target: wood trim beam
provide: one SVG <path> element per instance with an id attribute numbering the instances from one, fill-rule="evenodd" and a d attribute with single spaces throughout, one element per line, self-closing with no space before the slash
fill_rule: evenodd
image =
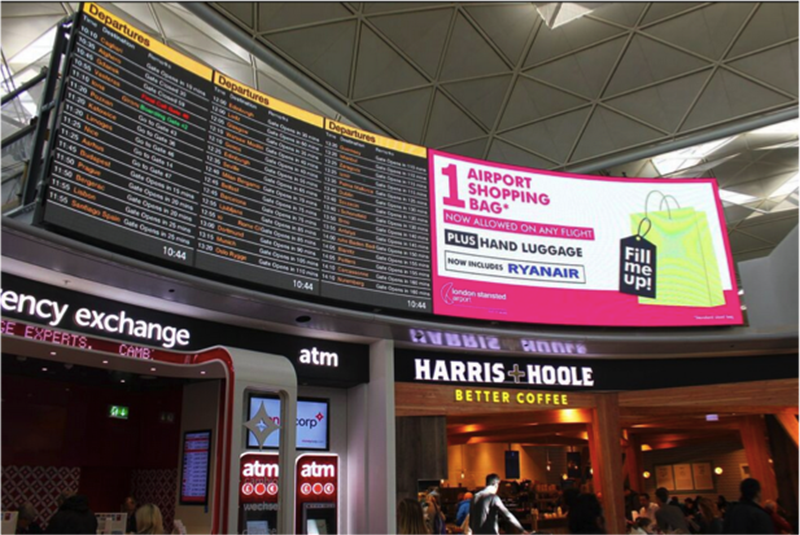
<path id="1" fill-rule="evenodd" d="M 778 496 L 777 481 L 772 465 L 769 461 L 772 457 L 767 436 L 766 427 L 763 417 L 759 416 L 747 416 L 742 418 L 740 432 L 750 470 L 751 476 L 760 482 L 762 491 L 762 503 L 768 500 L 776 500 Z"/>
<path id="2" fill-rule="evenodd" d="M 798 435 L 799 429 L 798 419 L 795 412 L 790 411 L 784 411 L 775 414 L 775 417 L 793 441 L 797 448 L 799 439 Z"/>

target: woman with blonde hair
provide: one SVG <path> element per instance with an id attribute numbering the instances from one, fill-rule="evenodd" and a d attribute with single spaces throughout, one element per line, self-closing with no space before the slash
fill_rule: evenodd
<path id="1" fill-rule="evenodd" d="M 153 504 L 144 504 L 135 512 L 137 531 L 138 534 L 160 535 L 164 534 L 163 520 L 162 515 L 158 507 Z"/>
<path id="2" fill-rule="evenodd" d="M 417 500 L 407 498 L 400 501 L 397 511 L 397 533 L 403 535 L 428 535 L 429 533 L 425 521 L 421 505 Z"/>

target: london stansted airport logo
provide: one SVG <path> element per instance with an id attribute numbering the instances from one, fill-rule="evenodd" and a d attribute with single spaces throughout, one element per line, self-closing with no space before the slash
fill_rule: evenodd
<path id="1" fill-rule="evenodd" d="M 446 284 L 441 288 L 441 296 L 445 303 L 449 305 L 453 305 L 455 301 L 454 301 L 452 292 L 454 284 L 450 282 Z"/>

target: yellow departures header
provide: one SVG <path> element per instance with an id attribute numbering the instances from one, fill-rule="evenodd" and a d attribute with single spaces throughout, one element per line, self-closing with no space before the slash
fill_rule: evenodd
<path id="1" fill-rule="evenodd" d="M 149 35 L 141 31 L 115 16 L 95 3 L 85 3 L 83 9 L 85 13 L 132 41 L 171 62 L 209 81 L 212 79 L 212 69 L 168 47 Z"/>
<path id="2" fill-rule="evenodd" d="M 323 127 L 324 118 L 320 116 L 304 110 L 265 94 L 258 91 L 221 73 L 214 71 L 214 80 L 215 84 L 241 97 L 245 98 L 270 109 L 321 128 Z"/>
<path id="3" fill-rule="evenodd" d="M 424 158 L 427 157 L 427 148 L 410 144 L 353 127 L 326 118 L 326 130 L 377 146 L 403 153 Z"/>

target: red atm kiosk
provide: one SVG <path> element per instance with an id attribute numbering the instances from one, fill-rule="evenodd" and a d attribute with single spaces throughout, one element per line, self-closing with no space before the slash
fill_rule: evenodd
<path id="1" fill-rule="evenodd" d="M 339 529 L 338 506 L 339 476 L 339 458 L 336 453 L 300 454 L 296 461 L 295 498 L 295 534 L 332 535 L 337 534 Z M 240 456 L 240 472 L 238 533 L 250 535 L 277 535 L 278 491 L 278 453 L 246 452 Z"/>
<path id="2" fill-rule="evenodd" d="M 295 534 L 319 535 L 337 534 L 339 529 L 338 514 L 339 467 L 339 459 L 337 454 L 315 453 L 299 455 L 296 462 L 295 493 L 295 505 L 296 509 L 295 524 Z"/>
<path id="3" fill-rule="evenodd" d="M 278 453 L 248 452 L 241 455 L 240 464 L 239 511 L 238 533 L 252 535 L 277 535 L 278 489 Z"/>

